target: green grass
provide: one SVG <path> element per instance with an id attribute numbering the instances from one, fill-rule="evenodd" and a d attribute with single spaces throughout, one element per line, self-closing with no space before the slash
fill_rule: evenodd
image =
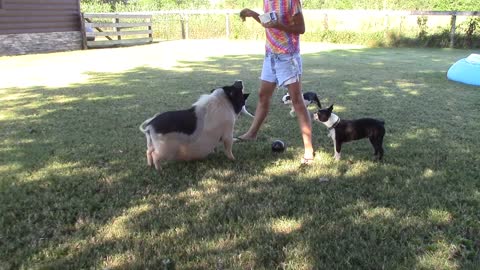
<path id="1" fill-rule="evenodd" d="M 446 71 L 455 61 L 468 55 L 471 51 L 442 49 L 387 49 L 343 48 L 323 50 L 321 44 L 304 44 L 304 90 L 318 92 L 323 105 L 334 103 L 339 116 L 345 118 L 371 116 L 386 120 L 385 159 L 382 163 L 371 162 L 372 149 L 366 140 L 345 144 L 340 162 L 333 160 L 333 147 L 324 127 L 314 122 L 315 162 L 310 168 L 299 168 L 302 146 L 296 119 L 278 102 L 285 91 L 281 89 L 274 95 L 274 104 L 257 142 L 234 144 L 235 162 L 227 161 L 221 151 L 202 161 L 166 163 L 161 174 L 146 168 L 144 136 L 138 130 L 139 123 L 157 112 L 189 107 L 202 93 L 242 78 L 253 95 L 248 101 L 250 110 L 254 111 L 261 60 L 262 43 L 258 43 L 258 54 L 243 43 L 180 41 L 128 48 L 97 50 L 0 58 L 0 67 L 3 71 L 0 89 L 0 269 L 161 269 L 166 259 L 174 260 L 177 269 L 480 269 L 480 141 L 480 89 L 446 80 Z M 270 153 L 270 142 L 279 137 L 289 145 L 285 153 L 277 155 Z M 247 129 L 252 119 L 240 117 L 236 126 L 237 135 Z"/>

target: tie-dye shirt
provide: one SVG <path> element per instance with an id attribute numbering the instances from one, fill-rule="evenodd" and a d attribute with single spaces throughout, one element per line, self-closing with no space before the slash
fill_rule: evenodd
<path id="1" fill-rule="evenodd" d="M 299 44 L 299 34 L 288 33 L 274 28 L 266 28 L 266 51 L 269 53 L 283 54 L 290 53 L 297 53 L 300 51 Z M 293 16 L 301 12 L 302 12 L 300 0 L 264 0 L 264 13 L 274 11 L 282 24 L 287 25 L 291 25 L 293 22 Z"/>

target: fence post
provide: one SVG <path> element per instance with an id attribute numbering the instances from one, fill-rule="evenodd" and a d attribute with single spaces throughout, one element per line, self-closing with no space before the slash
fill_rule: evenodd
<path id="1" fill-rule="evenodd" d="M 451 21 L 450 41 L 450 48 L 454 48 L 455 43 L 455 39 L 456 23 L 456 12 L 452 14 Z"/>
<path id="2" fill-rule="evenodd" d="M 326 13 L 324 13 L 323 24 L 325 32 L 326 31 L 330 30 L 329 29 L 328 14 Z"/>
<path id="3" fill-rule="evenodd" d="M 399 33 L 400 37 L 403 31 L 403 26 L 405 22 L 405 16 L 401 16 L 400 20 L 399 29 Z"/>
<path id="4" fill-rule="evenodd" d="M 152 29 L 153 21 L 153 17 L 151 14 L 149 20 L 150 21 L 150 25 L 148 27 L 149 32 L 150 30 L 149 37 L 150 38 L 151 38 L 153 42 L 153 33 Z"/>
<path id="5" fill-rule="evenodd" d="M 188 31 L 188 14 L 183 14 L 181 20 L 182 35 L 182 39 L 187 39 L 189 38 Z"/>
<path id="6" fill-rule="evenodd" d="M 82 49 L 85 50 L 87 49 L 87 41 L 85 25 L 84 14 L 82 11 L 80 14 L 80 18 L 82 39 Z"/>
<path id="7" fill-rule="evenodd" d="M 120 20 L 118 17 L 114 19 L 114 22 L 117 24 L 119 24 Z M 118 27 L 115 27 L 115 32 L 118 32 L 122 30 Z M 117 36 L 117 40 L 121 40 L 121 36 L 119 33 Z"/>
<path id="8" fill-rule="evenodd" d="M 383 19 L 384 34 L 384 38 L 386 38 L 389 30 L 389 17 L 388 12 L 385 12 Z"/>
<path id="9" fill-rule="evenodd" d="M 230 26 L 229 18 L 229 14 L 227 10 L 226 15 L 226 22 L 225 20 L 226 26 L 226 38 L 229 39 L 230 33 L 229 24 Z"/>
<path id="10" fill-rule="evenodd" d="M 184 16 L 185 15 L 181 14 L 180 23 L 181 21 L 181 31 L 182 39 L 185 39 L 185 27 L 184 23 L 185 25 L 184 19 L 185 21 Z"/>

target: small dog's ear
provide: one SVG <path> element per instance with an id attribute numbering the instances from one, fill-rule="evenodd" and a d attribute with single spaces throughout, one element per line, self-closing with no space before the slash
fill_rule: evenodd
<path id="1" fill-rule="evenodd" d="M 330 108 L 329 106 L 327 110 L 330 112 L 334 111 L 333 110 L 333 103 L 331 106 L 330 104 Z"/>
<path id="2" fill-rule="evenodd" d="M 243 94 L 244 100 L 248 100 L 246 99 L 248 98 L 250 94 L 248 93 L 244 94 L 246 93 Z"/>

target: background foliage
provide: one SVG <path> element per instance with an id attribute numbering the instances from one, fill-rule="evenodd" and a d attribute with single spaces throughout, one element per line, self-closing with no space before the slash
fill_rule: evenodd
<path id="1" fill-rule="evenodd" d="M 361 16 L 329 15 L 327 16 L 311 10 L 359 10 L 363 9 L 376 10 L 424 10 L 449 11 L 453 10 L 466 11 L 480 10 L 480 2 L 471 0 L 460 1 L 440 0 L 409 0 L 405 1 L 393 0 L 302 0 L 304 9 L 313 12 L 304 15 L 307 28 L 307 32 L 302 38 L 306 41 L 359 44 L 375 47 L 381 46 L 390 47 L 449 47 L 450 41 L 450 16 L 420 16 L 407 18 L 400 16 L 377 16 L 365 14 Z M 257 23 L 249 20 L 243 22 L 233 14 L 227 15 L 228 10 L 238 10 L 245 7 L 260 10 L 263 1 L 257 0 L 81 0 L 83 12 L 123 12 L 146 11 L 213 9 L 225 10 L 224 14 L 215 13 L 190 14 L 186 16 L 180 12 L 173 14 L 154 14 L 154 38 L 158 40 L 166 40 L 186 38 L 199 39 L 224 38 L 229 32 L 229 39 L 264 39 L 264 31 Z M 480 48 L 480 17 L 472 17 L 468 19 L 458 17 L 454 48 Z M 415 23 L 407 22 L 413 18 Z"/>
<path id="2" fill-rule="evenodd" d="M 361 0 L 303 0 L 303 7 L 309 9 L 381 9 L 404 10 L 450 10 L 469 11 L 480 10 L 480 2 L 476 0 L 453 1 L 449 0 Z M 191 8 L 226 8 L 237 9 L 247 7 L 257 8 L 262 6 L 262 1 L 258 0 L 81 0 L 82 5 L 91 6 L 99 6 L 107 4 L 113 11 L 120 6 L 127 6 L 129 9 L 142 10 L 176 9 Z"/>

